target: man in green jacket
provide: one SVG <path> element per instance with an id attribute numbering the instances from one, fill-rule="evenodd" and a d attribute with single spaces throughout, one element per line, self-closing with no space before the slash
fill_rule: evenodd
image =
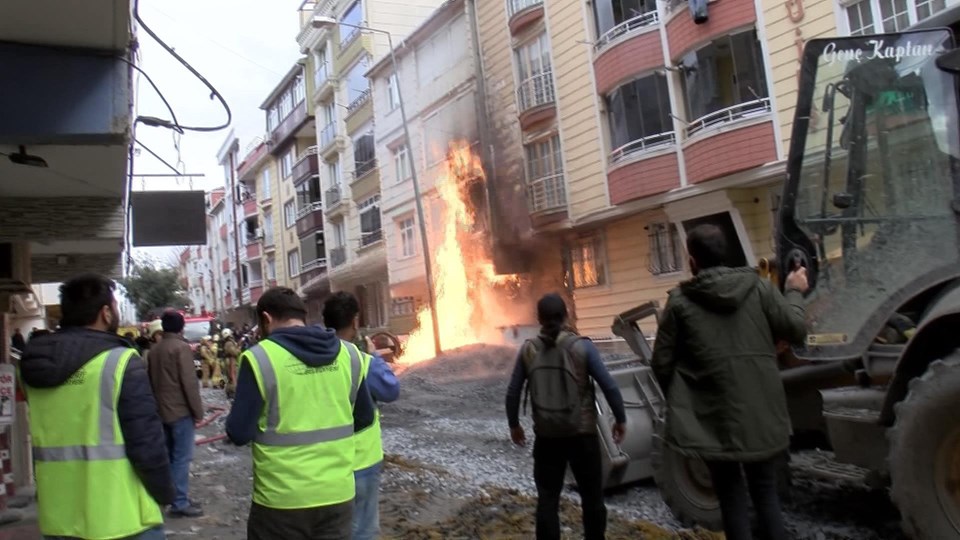
<path id="1" fill-rule="evenodd" d="M 777 489 L 776 457 L 789 447 L 790 424 L 786 399 L 776 360 L 776 342 L 802 343 L 806 335 L 802 294 L 808 287 L 805 268 L 797 268 L 787 276 L 785 297 L 768 281 L 762 280 L 753 268 L 729 268 L 724 265 L 727 246 L 724 231 L 713 225 L 701 225 L 690 231 L 686 239 L 692 278 L 671 291 L 657 331 L 652 367 L 668 401 L 665 443 L 678 452 L 706 461 L 720 502 L 726 539 L 733 540 L 752 539 L 747 506 L 747 483 L 761 526 L 768 538 L 777 540 L 786 538 Z"/>

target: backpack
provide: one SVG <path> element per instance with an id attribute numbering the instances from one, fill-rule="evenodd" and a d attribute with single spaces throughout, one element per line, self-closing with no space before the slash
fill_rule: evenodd
<path id="1" fill-rule="evenodd" d="M 529 340 L 527 346 L 532 348 L 533 358 L 527 365 L 527 379 L 525 402 L 528 398 L 532 405 L 532 413 L 536 434 L 548 436 L 568 436 L 576 434 L 579 430 L 581 422 L 581 399 L 577 375 L 573 359 L 573 345 L 582 337 L 574 335 L 563 337 L 555 346 L 547 348 L 540 338 Z"/>

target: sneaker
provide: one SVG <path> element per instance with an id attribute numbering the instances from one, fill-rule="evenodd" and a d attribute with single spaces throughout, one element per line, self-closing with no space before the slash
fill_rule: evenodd
<path id="1" fill-rule="evenodd" d="M 192 505 L 182 509 L 171 509 L 168 514 L 170 518 L 194 518 L 203 516 L 204 514 L 203 510 Z"/>

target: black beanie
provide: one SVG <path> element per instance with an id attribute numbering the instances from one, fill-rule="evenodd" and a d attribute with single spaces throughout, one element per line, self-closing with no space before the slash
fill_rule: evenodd
<path id="1" fill-rule="evenodd" d="M 173 311 L 167 311 L 162 315 L 161 322 L 162 328 L 164 332 L 177 333 L 181 332 L 185 325 L 184 317 L 179 312 Z"/>

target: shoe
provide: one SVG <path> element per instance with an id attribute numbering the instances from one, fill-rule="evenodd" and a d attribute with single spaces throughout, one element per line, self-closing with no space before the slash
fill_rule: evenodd
<path id="1" fill-rule="evenodd" d="M 185 508 L 177 510 L 178 509 L 171 509 L 168 514 L 170 518 L 194 518 L 203 516 L 204 514 L 203 510 L 194 506 L 189 506 Z"/>

